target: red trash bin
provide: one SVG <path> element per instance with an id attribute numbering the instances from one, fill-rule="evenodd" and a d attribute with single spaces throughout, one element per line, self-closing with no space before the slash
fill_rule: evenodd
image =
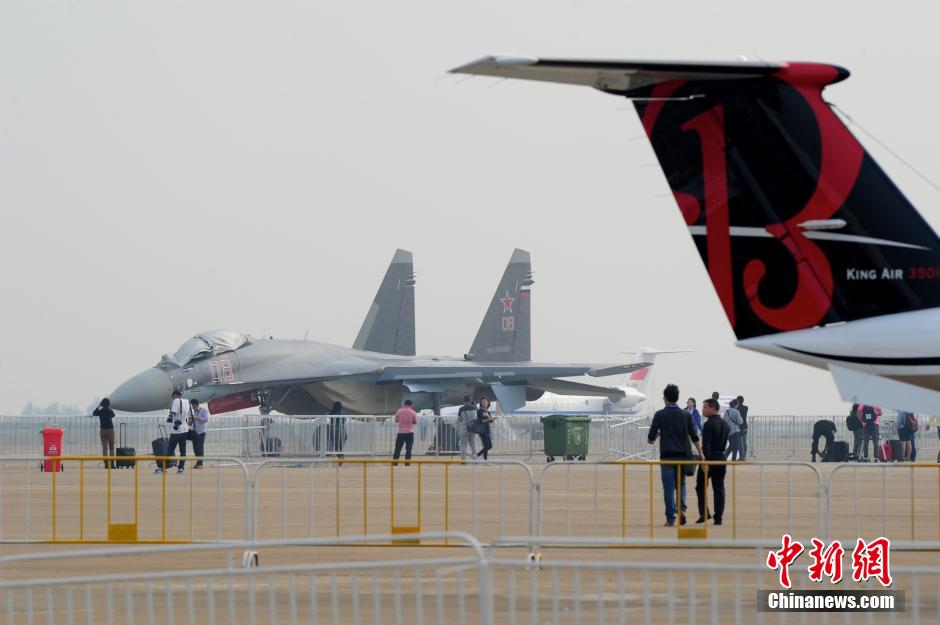
<path id="1" fill-rule="evenodd" d="M 47 457 L 62 455 L 62 444 L 64 433 L 64 429 L 60 427 L 47 427 L 42 429 L 43 449 L 43 455 Z M 63 467 L 60 460 L 43 460 L 42 470 L 46 472 L 58 471 L 62 471 Z"/>

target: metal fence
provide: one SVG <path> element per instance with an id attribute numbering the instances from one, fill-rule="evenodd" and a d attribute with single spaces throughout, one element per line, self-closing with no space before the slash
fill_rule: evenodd
<path id="1" fill-rule="evenodd" d="M 838 615 L 797 613 L 764 614 L 758 611 L 759 589 L 779 589 L 775 572 L 756 562 L 634 560 L 545 556 L 538 560 L 494 550 L 488 554 L 474 538 L 458 533 L 421 535 L 424 540 L 466 545 L 463 551 L 443 557 L 414 553 L 409 558 L 386 558 L 372 552 L 364 562 L 348 555 L 340 561 L 311 563 L 302 554 L 315 547 L 318 554 L 329 554 L 335 540 L 286 541 L 215 546 L 169 546 L 160 550 L 137 548 L 17 555 L 0 558 L 0 591 L 8 623 L 168 623 L 207 624 L 348 623 L 445 624 L 628 623 L 712 624 L 837 622 L 842 623 L 936 623 L 940 617 L 940 566 L 893 566 L 894 589 L 904 591 L 904 611 L 882 614 L 844 612 Z M 875 584 L 844 581 L 835 588 L 842 590 L 879 591 Z M 803 575 L 794 575 L 794 589 L 820 589 Z M 98 575 L 63 575 L 63 571 L 108 570 Z M 168 569 L 167 562 L 178 563 L 169 570 L 152 570 L 155 561 Z M 367 546 L 371 538 L 345 538 Z M 580 547 L 591 548 L 591 540 L 583 540 Z"/>
<path id="2" fill-rule="evenodd" d="M 446 532 L 457 531 L 488 539 L 507 533 L 535 533 L 534 476 L 529 466 L 520 461 L 502 460 L 468 464 L 442 459 L 417 459 L 396 461 L 385 459 L 350 459 L 331 461 L 304 459 L 268 459 L 255 469 L 251 483 L 253 498 L 253 539 L 281 539 L 352 535 L 387 534 L 399 536 L 399 542 L 414 542 L 407 535 L 429 531 Z"/>
<path id="3" fill-rule="evenodd" d="M 397 431 L 395 423 L 388 416 L 357 416 L 353 417 L 260 415 L 220 415 L 211 417 L 205 446 L 209 453 L 244 458 L 267 456 L 295 457 L 308 456 L 330 457 L 340 454 L 355 456 L 380 457 L 391 455 Z M 88 416 L 22 417 L 0 417 L 0 456 L 31 456 L 41 452 L 40 430 L 47 426 L 61 426 L 65 431 L 64 450 L 70 454 L 96 454 L 101 450 L 97 418 Z M 748 444 L 749 456 L 756 459 L 809 459 L 813 425 L 819 419 L 832 419 L 837 426 L 836 440 L 852 443 L 852 434 L 845 429 L 845 416 L 771 416 L 753 415 L 749 417 Z M 657 450 L 647 442 L 650 420 L 646 418 L 595 417 L 590 424 L 588 457 L 594 460 L 651 458 Z M 544 457 L 543 428 L 538 415 L 511 415 L 498 418 L 492 427 L 493 455 L 519 457 L 540 462 Z M 452 456 L 458 448 L 455 417 L 421 416 L 415 435 L 415 455 Z M 118 416 L 116 423 L 126 423 L 127 444 L 141 454 L 151 451 L 151 442 L 160 435 L 156 426 L 166 424 L 163 416 Z M 915 437 L 921 461 L 934 461 L 940 445 L 936 427 L 925 423 Z M 897 438 L 895 420 L 889 415 L 882 418 L 881 441 Z"/>
<path id="4" fill-rule="evenodd" d="M 848 430 L 846 424 L 846 415 L 802 416 L 767 416 L 755 415 L 747 417 L 749 427 L 747 435 L 749 456 L 761 459 L 792 459 L 811 460 L 810 453 L 813 428 L 816 421 L 824 419 L 833 421 L 837 429 L 834 440 L 847 442 L 851 451 L 854 439 L 853 433 Z M 923 456 L 918 456 L 917 460 L 921 462 L 932 462 L 936 459 L 940 443 L 938 432 L 939 423 L 935 424 L 921 423 L 915 436 L 918 453 L 923 452 Z M 896 420 L 889 414 L 881 417 L 880 434 L 881 443 L 898 437 Z"/>
<path id="5" fill-rule="evenodd" d="M 101 457 L 59 457 L 62 472 L 40 472 L 43 458 L 0 458 L 0 542 L 154 542 L 316 538 L 375 533 L 399 535 L 398 542 L 410 542 L 409 535 L 430 530 L 468 532 L 488 540 L 504 534 L 562 537 L 597 536 L 616 540 L 695 534 L 679 527 L 665 527 L 661 461 L 561 462 L 546 464 L 536 474 L 530 465 L 517 460 L 463 463 L 453 459 L 418 458 L 396 461 L 385 458 L 267 458 L 252 470 L 237 458 L 206 457 L 204 469 L 152 474 L 154 458 L 138 457 L 129 469 L 106 468 Z M 783 461 L 712 463 L 726 466 L 724 524 L 698 523 L 695 477 L 687 477 L 688 530 L 701 526 L 704 536 L 747 540 L 787 534 L 841 538 L 873 533 L 912 540 L 940 538 L 940 464 L 814 464 Z M 705 492 L 708 509 L 715 512 L 713 493 Z"/>
<path id="6" fill-rule="evenodd" d="M 0 542 L 92 543 L 97 542 L 160 543 L 206 541 L 243 540 L 250 535 L 250 485 L 247 467 L 237 458 L 205 457 L 204 468 L 179 474 L 173 469 L 154 474 L 156 459 L 152 457 L 137 457 L 128 468 L 108 468 L 101 456 L 75 457 L 64 456 L 56 462 L 62 470 L 41 472 L 42 458 L 0 458 Z M 108 459 L 127 461 L 123 456 Z"/>
<path id="7" fill-rule="evenodd" d="M 536 481 L 538 536 L 601 536 L 621 539 L 672 535 L 685 533 L 682 527 L 664 527 L 663 485 L 660 476 L 662 465 L 678 466 L 677 461 L 621 461 L 610 463 L 561 463 L 545 465 Z M 822 535 L 823 523 L 822 477 L 818 468 L 812 464 L 781 461 L 759 461 L 755 462 L 708 462 L 709 467 L 724 466 L 726 473 L 724 480 L 725 504 L 722 527 L 714 526 L 710 523 L 696 524 L 698 497 L 696 493 L 696 476 L 685 477 L 687 529 L 701 528 L 702 532 L 720 537 L 747 539 L 779 536 L 783 533 Z M 708 501 L 706 510 L 715 511 L 711 484 L 706 481 L 704 498 Z"/>

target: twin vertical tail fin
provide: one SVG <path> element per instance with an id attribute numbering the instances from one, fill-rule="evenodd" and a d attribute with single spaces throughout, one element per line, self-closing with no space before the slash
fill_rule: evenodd
<path id="1" fill-rule="evenodd" d="M 411 252 L 399 249 L 395 253 L 353 345 L 355 349 L 391 354 L 408 355 L 416 355 L 415 306 L 413 256 Z"/>
<path id="2" fill-rule="evenodd" d="M 471 360 L 494 362 L 527 361 L 531 360 L 531 287 L 534 282 L 531 268 L 530 255 L 527 251 L 516 249 L 513 253 L 497 288 L 487 307 L 484 318 L 476 337 L 466 357 Z"/>
<path id="3" fill-rule="evenodd" d="M 823 99 L 823 88 L 848 77 L 848 71 L 832 65 L 801 63 L 737 63 L 715 64 L 619 61 L 581 61 L 493 56 L 453 70 L 464 73 L 521 78 L 590 86 L 632 100 L 728 318 L 739 340 L 833 323 L 940 306 L 940 240 Z"/>

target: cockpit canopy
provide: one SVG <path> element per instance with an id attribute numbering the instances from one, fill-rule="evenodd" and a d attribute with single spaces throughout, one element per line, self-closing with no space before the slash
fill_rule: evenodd
<path id="1" fill-rule="evenodd" d="M 251 343 L 250 337 L 234 331 L 226 330 L 214 330 L 200 333 L 183 343 L 174 354 L 167 354 L 162 357 L 161 364 L 170 364 L 180 367 L 184 367 L 193 361 L 208 356 L 236 350 Z"/>

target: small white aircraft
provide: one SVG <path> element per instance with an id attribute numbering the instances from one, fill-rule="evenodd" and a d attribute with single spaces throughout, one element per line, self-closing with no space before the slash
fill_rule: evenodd
<path id="1" fill-rule="evenodd" d="M 611 386 L 612 393 L 610 397 L 563 395 L 546 392 L 536 400 L 527 402 L 523 407 L 504 414 L 510 418 L 516 415 L 576 414 L 602 418 L 606 420 L 611 417 L 622 419 L 632 417 L 644 418 L 651 415 L 653 402 L 648 400 L 651 381 L 650 366 L 625 374 L 619 385 Z M 657 355 L 665 353 L 680 353 L 685 350 L 666 351 L 645 347 L 635 352 L 634 364 L 654 362 Z"/>

